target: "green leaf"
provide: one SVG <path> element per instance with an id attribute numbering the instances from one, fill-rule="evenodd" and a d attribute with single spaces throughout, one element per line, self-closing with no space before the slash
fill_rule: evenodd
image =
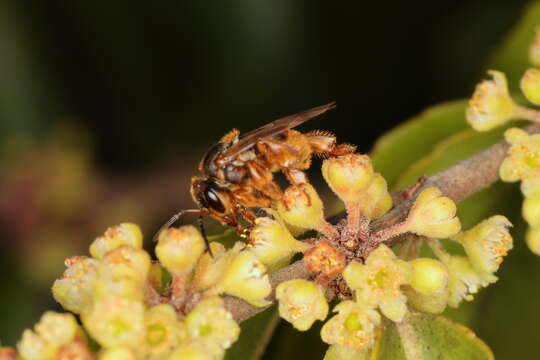
<path id="1" fill-rule="evenodd" d="M 279 317 L 276 306 L 273 306 L 268 309 L 245 321 L 241 325 L 241 331 L 239 339 L 226 353 L 225 360 L 255 360 L 261 358 L 270 339 L 279 321 Z"/>
<path id="2" fill-rule="evenodd" d="M 492 56 L 486 69 L 492 69 L 505 72 L 508 78 L 511 91 L 515 91 L 519 89 L 519 81 L 525 70 L 531 66 L 528 60 L 528 49 L 534 37 L 535 27 L 540 26 L 540 1 L 534 1 L 524 8 L 521 18 Z"/>
<path id="3" fill-rule="evenodd" d="M 413 163 L 431 152 L 434 146 L 447 137 L 469 127 L 464 117 L 467 101 L 460 100 L 433 106 L 382 136 L 376 143 L 370 154 L 377 172 L 381 172 L 388 182 L 390 187 L 395 189 L 396 178 Z"/>
<path id="4" fill-rule="evenodd" d="M 471 330 L 462 325 L 453 322 L 441 316 L 436 316 L 419 313 L 409 313 L 401 324 L 395 324 L 389 321 L 385 321 L 385 328 L 371 354 L 371 360 L 482 360 L 494 359 L 493 354 L 487 345 L 480 340 Z"/>

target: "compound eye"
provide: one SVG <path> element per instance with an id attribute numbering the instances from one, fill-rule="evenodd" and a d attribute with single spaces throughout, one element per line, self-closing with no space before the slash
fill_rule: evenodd
<path id="1" fill-rule="evenodd" d="M 222 214 L 225 213 L 225 207 L 220 199 L 218 192 L 217 193 L 214 189 L 208 188 L 206 189 L 205 189 L 203 193 L 204 199 L 206 204 L 205 205 L 209 207 L 213 210 L 217 212 Z"/>

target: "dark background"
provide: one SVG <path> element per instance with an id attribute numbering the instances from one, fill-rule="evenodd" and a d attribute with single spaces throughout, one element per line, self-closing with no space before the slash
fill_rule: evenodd
<path id="1" fill-rule="evenodd" d="M 35 323 L 42 311 L 56 306 L 48 294 L 51 283 L 63 270 L 62 259 L 69 255 L 85 253 L 87 245 L 109 225 L 128 220 L 140 223 L 147 237 L 175 210 L 192 206 L 188 191 L 189 178 L 196 173 L 196 165 L 206 149 L 234 126 L 246 132 L 281 116 L 335 100 L 339 108 L 304 125 L 301 129 L 329 129 L 342 141 L 356 144 L 366 153 L 381 134 L 433 103 L 470 96 L 475 83 L 483 74 L 486 59 L 520 15 L 525 0 L 397 1 L 362 2 L 269 0 L 128 2 L 95 0 L 46 1 L 1 0 L 0 11 L 0 344 L 14 344 L 23 328 Z"/>

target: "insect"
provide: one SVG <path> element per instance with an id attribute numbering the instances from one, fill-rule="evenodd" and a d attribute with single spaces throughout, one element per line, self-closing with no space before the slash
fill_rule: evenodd
<path id="1" fill-rule="evenodd" d="M 298 185 L 309 182 L 303 170 L 309 169 L 313 153 L 323 157 L 344 155 L 355 152 L 355 146 L 347 144 L 337 144 L 335 136 L 330 132 L 319 130 L 303 133 L 292 129 L 303 123 L 335 107 L 335 102 L 327 104 L 284 117 L 267 124 L 242 136 L 236 128 L 223 136 L 219 142 L 209 149 L 199 164 L 198 170 L 203 173 L 202 177 L 193 177 L 191 181 L 191 195 L 199 208 L 180 211 L 162 226 L 156 235 L 173 224 L 185 213 L 198 213 L 202 235 L 206 238 L 202 222 L 203 216 L 210 216 L 227 226 L 234 227 L 240 235 L 246 238 L 250 228 L 241 225 L 239 218 L 243 218 L 252 224 L 257 217 L 253 209 L 271 207 L 274 201 L 280 201 L 283 191 L 274 180 L 274 173 L 281 171 L 292 185 Z"/>

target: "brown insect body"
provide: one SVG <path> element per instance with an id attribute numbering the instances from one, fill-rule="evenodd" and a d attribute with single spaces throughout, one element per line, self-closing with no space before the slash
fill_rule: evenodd
<path id="1" fill-rule="evenodd" d="M 191 193 L 194 200 L 199 206 L 203 214 L 212 216 L 222 223 L 236 228 L 241 234 L 244 230 L 238 221 L 239 214 L 251 223 L 256 219 L 253 208 L 270 208 L 274 201 L 279 201 L 282 197 L 283 191 L 273 178 L 273 173 L 281 171 L 292 185 L 298 185 L 309 182 L 304 171 L 310 167 L 312 155 L 316 154 L 323 157 L 344 155 L 355 151 L 355 147 L 347 144 L 337 145 L 335 136 L 328 132 L 318 130 L 303 134 L 292 128 L 334 107 L 334 102 L 274 121 L 241 137 L 238 130 L 233 129 L 208 151 L 199 165 L 199 169 L 206 177 L 192 177 Z"/>

